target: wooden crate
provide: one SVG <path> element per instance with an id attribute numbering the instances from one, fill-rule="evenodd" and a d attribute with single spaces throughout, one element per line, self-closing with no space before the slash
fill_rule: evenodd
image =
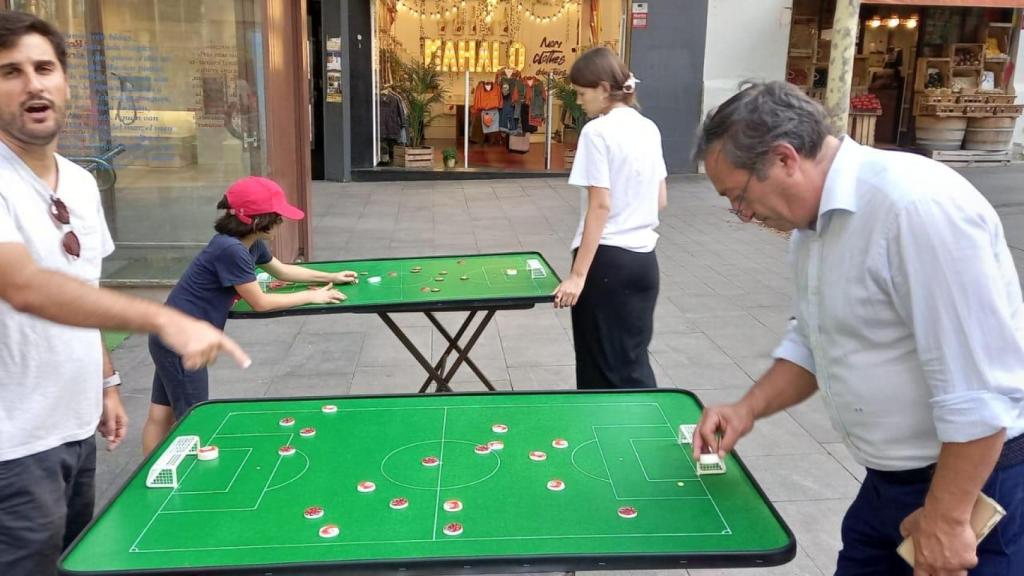
<path id="1" fill-rule="evenodd" d="M 938 116 L 957 115 L 963 115 L 965 107 L 964 105 L 952 103 L 939 103 L 929 104 L 918 102 L 915 106 L 915 115 L 919 116 L 924 115 L 934 115 Z"/>
<path id="2" fill-rule="evenodd" d="M 571 170 L 574 160 L 576 149 L 564 149 L 564 160 L 566 170 Z"/>
<path id="3" fill-rule="evenodd" d="M 931 152 L 931 157 L 935 160 L 942 162 L 950 166 L 958 167 L 971 166 L 983 166 L 1006 165 L 1010 164 L 1012 158 L 1010 151 L 1000 152 L 979 151 L 965 150 L 953 150 L 949 151 L 937 150 Z"/>
<path id="4" fill-rule="evenodd" d="M 943 89 L 944 90 L 926 90 L 915 95 L 915 102 L 922 104 L 931 104 L 952 103 L 956 102 L 957 96 L 951 92 Z"/>
<path id="5" fill-rule="evenodd" d="M 995 112 L 996 107 L 988 104 L 969 104 L 964 106 L 963 114 L 967 116 L 978 117 L 992 116 Z"/>
<path id="6" fill-rule="evenodd" d="M 961 95 L 957 97 L 957 103 L 962 104 L 984 104 L 987 102 L 987 98 L 985 95 L 973 94 L 969 94 L 965 95 Z"/>
<path id="7" fill-rule="evenodd" d="M 994 115 L 999 116 L 1005 116 L 1016 117 L 1024 114 L 1024 105 L 1018 105 L 1015 104 L 1011 105 L 994 105 Z"/>
<path id="8" fill-rule="evenodd" d="M 1012 94 L 985 94 L 986 99 L 986 103 L 998 105 L 1011 105 L 1015 103 L 1016 99 L 1016 95 Z"/>
<path id="9" fill-rule="evenodd" d="M 915 91 L 923 91 L 929 88 L 927 84 L 928 78 L 927 69 L 932 68 L 938 72 L 940 79 L 940 85 L 936 88 L 949 88 L 951 80 L 951 62 L 950 58 L 934 58 L 922 57 L 917 59 L 917 68 L 915 76 Z"/>
<path id="10" fill-rule="evenodd" d="M 980 43 L 954 43 L 950 45 L 950 56 L 953 67 L 965 69 L 969 68 L 980 69 L 984 63 L 984 59 L 985 45 Z"/>
<path id="11" fill-rule="evenodd" d="M 410 148 L 402 146 L 395 146 L 393 166 L 416 168 L 431 168 L 433 165 L 433 147 Z"/>
<path id="12" fill-rule="evenodd" d="M 881 114 L 881 112 L 851 112 L 849 115 L 848 128 L 848 133 L 852 139 L 862 145 L 869 146 L 873 146 L 875 141 L 875 135 L 877 119 Z"/>

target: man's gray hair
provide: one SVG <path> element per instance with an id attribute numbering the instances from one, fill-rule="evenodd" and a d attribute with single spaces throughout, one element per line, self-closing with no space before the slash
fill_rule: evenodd
<path id="1" fill-rule="evenodd" d="M 826 138 L 832 131 L 824 108 L 793 85 L 781 81 L 763 82 L 745 81 L 740 86 L 740 92 L 715 109 L 709 112 L 700 131 L 694 157 L 696 161 L 705 160 L 710 147 L 720 142 L 722 151 L 731 164 L 740 169 L 752 172 L 759 178 L 766 177 L 767 164 L 773 145 L 787 142 L 804 158 L 816 158 Z"/>

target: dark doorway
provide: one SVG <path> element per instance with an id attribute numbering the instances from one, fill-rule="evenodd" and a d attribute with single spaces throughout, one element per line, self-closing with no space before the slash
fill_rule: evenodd
<path id="1" fill-rule="evenodd" d="M 308 0 L 307 7 L 307 42 L 309 57 L 310 88 L 311 152 L 311 176 L 313 180 L 324 180 L 324 71 L 325 67 L 324 56 L 324 45 L 325 39 L 322 33 L 321 0 Z"/>

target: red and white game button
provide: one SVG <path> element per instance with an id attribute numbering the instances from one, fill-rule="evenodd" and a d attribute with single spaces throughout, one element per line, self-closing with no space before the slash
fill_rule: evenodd
<path id="1" fill-rule="evenodd" d="M 304 517 L 308 519 L 316 519 L 322 517 L 324 514 L 324 509 L 319 506 L 311 506 L 306 508 L 304 512 Z"/>
<path id="2" fill-rule="evenodd" d="M 284 456 L 289 456 L 295 454 L 296 450 L 293 446 L 285 445 L 280 447 L 278 451 L 279 455 Z"/>
<path id="3" fill-rule="evenodd" d="M 321 409 L 323 413 L 328 414 L 332 414 L 338 412 L 338 408 L 336 405 L 326 404 L 328 405 L 323 405 Z"/>
<path id="4" fill-rule="evenodd" d="M 288 427 L 294 425 L 296 421 L 294 417 L 285 417 L 280 420 L 279 423 L 282 426 Z"/>
<path id="5" fill-rule="evenodd" d="M 437 457 L 433 456 L 428 456 L 421 460 L 422 465 L 428 467 L 433 467 L 439 465 L 440 461 Z"/>
<path id="6" fill-rule="evenodd" d="M 453 522 L 446 525 L 443 529 L 444 534 L 451 536 L 455 536 L 460 534 L 463 532 L 463 528 L 462 524 Z"/>
<path id="7" fill-rule="evenodd" d="M 635 507 L 630 506 L 626 506 L 618 509 L 618 515 L 623 518 L 635 518 L 637 515 L 637 511 Z"/>
<path id="8" fill-rule="evenodd" d="M 492 427 L 492 431 L 496 433 L 504 433 L 508 432 L 508 426 L 504 424 L 494 424 Z"/>
<path id="9" fill-rule="evenodd" d="M 453 499 L 445 501 L 443 505 L 444 510 L 448 512 L 457 512 L 463 510 L 463 504 L 458 500 Z"/>
<path id="10" fill-rule="evenodd" d="M 494 451 L 502 450 L 505 446 L 502 440 L 494 440 L 489 442 L 488 442 L 487 446 Z"/>
<path id="11" fill-rule="evenodd" d="M 305 427 L 300 430 L 299 434 L 303 437 L 310 437 L 315 436 L 316 432 L 315 428 L 311 427 Z"/>
<path id="12" fill-rule="evenodd" d="M 531 451 L 529 454 L 529 458 L 534 461 L 541 461 L 546 460 L 547 456 L 545 452 L 541 451 Z"/>
<path id="13" fill-rule="evenodd" d="M 357 484 L 357 490 L 362 493 L 366 493 L 373 492 L 376 488 L 375 482 L 370 481 L 362 481 Z"/>
<path id="14" fill-rule="evenodd" d="M 395 498 L 390 501 L 390 508 L 398 510 L 408 508 L 409 502 L 405 497 L 398 497 L 400 498 Z"/>
<path id="15" fill-rule="evenodd" d="M 565 484 L 562 480 L 554 479 L 547 482 L 547 489 L 554 491 L 561 491 L 565 489 Z"/>
<path id="16" fill-rule="evenodd" d="M 487 445 L 478 445 L 473 449 L 477 454 L 484 455 L 491 453 L 491 448 Z"/>
<path id="17" fill-rule="evenodd" d="M 217 459 L 219 455 L 219 450 L 217 446 L 211 445 L 207 445 L 199 448 L 197 452 L 197 459 L 204 461 L 208 461 Z"/>
<path id="18" fill-rule="evenodd" d="M 568 447 L 569 445 L 568 441 L 564 439 L 558 438 L 551 443 L 554 448 L 563 449 Z"/>
<path id="19" fill-rule="evenodd" d="M 327 524 L 319 529 L 319 535 L 324 538 L 332 538 L 336 537 L 340 534 L 340 530 L 338 526 L 334 524 Z"/>

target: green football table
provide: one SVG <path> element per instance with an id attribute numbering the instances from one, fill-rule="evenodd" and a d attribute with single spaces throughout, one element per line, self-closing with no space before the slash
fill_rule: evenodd
<path id="1" fill-rule="evenodd" d="M 783 564 L 795 556 L 795 538 L 736 455 L 727 456 L 725 474 L 697 476 L 688 440 L 679 440 L 679 425 L 696 423 L 702 406 L 691 393 L 670 389 L 645 391 L 440 394 L 214 401 L 196 406 L 63 555 L 60 566 L 65 574 L 290 574 L 457 573 L 765 566 Z M 205 456 L 210 445 L 218 447 L 216 459 Z"/>
<path id="2" fill-rule="evenodd" d="M 419 391 L 425 393 L 433 384 L 436 391 L 451 391 L 450 382 L 464 363 L 490 391 L 494 386 L 469 355 L 498 310 L 531 308 L 538 303 L 551 302 L 560 279 L 541 254 L 534 252 L 377 259 L 372 260 L 315 262 L 300 264 L 313 269 L 336 272 L 351 269 L 359 274 L 359 283 L 335 286 L 348 297 L 344 302 L 330 305 L 310 305 L 270 312 L 256 312 L 244 301 L 237 302 L 230 313 L 230 318 L 267 318 L 303 314 L 376 313 L 428 374 Z M 415 345 L 390 315 L 399 312 L 423 313 L 447 343 L 446 348 L 433 365 Z M 453 335 L 437 318 L 437 312 L 461 312 L 467 314 Z M 270 282 L 267 291 L 283 293 L 309 289 L 309 284 Z M 482 312 L 482 317 L 471 330 L 473 323 Z"/>

